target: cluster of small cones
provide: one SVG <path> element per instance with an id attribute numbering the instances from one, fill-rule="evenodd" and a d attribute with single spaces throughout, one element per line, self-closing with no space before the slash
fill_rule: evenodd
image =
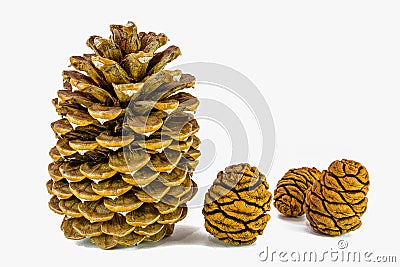
<path id="1" fill-rule="evenodd" d="M 281 213 L 287 216 L 300 216 L 305 213 L 308 220 L 311 226 L 315 231 L 323 234 L 336 236 L 344 234 L 357 229 L 361 226 L 361 216 L 366 212 L 368 200 L 366 196 L 369 189 L 369 176 L 365 167 L 358 162 L 344 159 L 335 161 L 330 165 L 328 169 L 321 172 L 314 168 L 310 168 L 290 169 L 278 183 L 274 195 L 274 205 Z"/>

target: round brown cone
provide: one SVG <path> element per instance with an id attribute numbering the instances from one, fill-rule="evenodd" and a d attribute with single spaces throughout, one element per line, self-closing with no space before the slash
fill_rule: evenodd
<path id="1" fill-rule="evenodd" d="M 240 164 L 227 167 L 224 172 L 219 172 L 217 177 L 213 184 L 205 195 L 204 207 L 202 211 L 205 219 L 205 227 L 208 232 L 225 243 L 233 245 L 244 245 L 254 243 L 258 235 L 261 235 L 270 217 L 266 212 L 270 210 L 271 194 L 268 190 L 269 188 L 264 175 L 258 171 L 257 167 L 252 167 L 248 164 Z"/>
<path id="2" fill-rule="evenodd" d="M 332 162 L 327 171 L 323 171 L 321 178 L 314 183 L 312 187 L 307 190 L 304 208 L 307 218 L 311 226 L 316 231 L 328 235 L 341 235 L 357 229 L 361 226 L 361 222 L 360 218 L 366 210 L 368 200 L 366 196 L 369 189 L 369 176 L 366 168 L 359 163 L 355 161 L 343 159 L 344 160 Z"/>
<path id="3" fill-rule="evenodd" d="M 118 25 L 110 25 L 111 37 L 107 39 L 99 36 L 91 36 L 86 43 L 94 53 L 71 57 L 70 62 L 74 70 L 63 71 L 64 89 L 57 92 L 57 98 L 52 101 L 61 118 L 50 125 L 58 140 L 49 154 L 53 160 L 48 169 L 51 179 L 46 185 L 47 189 L 53 196 L 49 203 L 50 209 L 59 214 L 66 215 L 62 228 L 66 237 L 72 239 L 90 238 L 92 242 L 104 249 L 109 249 L 119 244 L 125 246 L 136 245 L 143 241 L 157 241 L 166 236 L 171 235 L 175 224 L 186 216 L 187 208 L 185 204 L 195 193 L 196 184 L 191 180 L 200 153 L 197 149 L 201 141 L 194 135 L 200 130 L 193 114 L 199 103 L 197 98 L 188 93 L 177 92 L 183 89 L 194 87 L 195 78 L 178 70 L 171 71 L 163 70 L 166 65 L 180 55 L 180 49 L 173 45 L 161 52 L 157 50 L 169 40 L 164 34 L 138 32 L 135 24 L 129 21 L 126 26 Z"/>
<path id="4" fill-rule="evenodd" d="M 305 193 L 308 188 L 311 187 L 315 180 L 319 179 L 321 172 L 314 168 L 302 167 L 304 168 L 291 169 L 279 180 L 276 188 L 274 192 L 274 205 L 278 210 L 278 211 L 284 215 L 294 217 L 303 215 L 304 213 L 303 205 L 305 200 Z"/>

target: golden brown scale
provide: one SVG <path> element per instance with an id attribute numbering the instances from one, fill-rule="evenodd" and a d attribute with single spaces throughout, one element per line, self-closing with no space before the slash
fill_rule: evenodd
<path id="1" fill-rule="evenodd" d="M 304 209 L 308 220 L 311 226 L 315 231 L 328 235 L 336 236 L 356 230 L 361 226 L 361 222 L 360 218 L 366 210 L 368 200 L 366 196 L 369 189 L 369 176 L 366 168 L 359 163 L 351 160 L 342 159 L 344 160 L 333 162 L 326 171 L 323 171 L 321 178 L 314 183 L 312 187 L 307 190 L 306 195 L 306 200 L 304 204 Z"/>
<path id="2" fill-rule="evenodd" d="M 311 187 L 315 180 L 319 179 L 321 172 L 315 168 L 311 168 L 303 167 L 304 168 L 291 169 L 279 180 L 276 188 L 274 192 L 274 205 L 278 210 L 278 211 L 284 215 L 292 217 L 304 215 L 303 205 L 305 200 L 305 193 L 307 189 Z"/>
<path id="3" fill-rule="evenodd" d="M 173 45 L 160 52 L 159 48 L 167 43 L 168 39 L 165 34 L 137 32 L 136 24 L 129 22 L 126 26 L 110 25 L 111 37 L 91 36 L 86 43 L 94 53 L 70 57 L 71 66 L 76 69 L 63 72 L 63 89 L 57 92 L 58 98 L 52 100 L 60 119 L 52 123 L 51 127 L 58 140 L 49 153 L 53 161 L 47 168 L 51 179 L 45 184 L 52 197 L 49 202 L 49 208 L 57 214 L 65 215 L 61 228 L 67 238 L 76 240 L 86 237 L 103 249 L 109 249 L 117 245 L 130 246 L 146 241 L 155 242 L 173 233 L 174 224 L 186 217 L 187 209 L 185 203 L 191 199 L 197 191 L 196 183 L 191 180 L 200 155 L 199 147 L 200 141 L 195 135 L 200 129 L 193 114 L 199 104 L 198 99 L 190 94 L 177 91 L 194 87 L 195 78 L 178 70 L 163 70 L 166 65 L 180 55 L 180 49 Z"/>
<path id="4" fill-rule="evenodd" d="M 233 245 L 245 245 L 254 243 L 258 235 L 261 235 L 270 217 L 266 212 L 270 210 L 271 194 L 268 190 L 269 186 L 264 175 L 260 173 L 256 167 L 252 167 L 248 164 L 240 164 L 227 167 L 224 172 L 219 172 L 217 177 L 213 184 L 205 195 L 204 207 L 202 211 L 205 219 L 205 227 L 208 232 L 225 243 Z"/>

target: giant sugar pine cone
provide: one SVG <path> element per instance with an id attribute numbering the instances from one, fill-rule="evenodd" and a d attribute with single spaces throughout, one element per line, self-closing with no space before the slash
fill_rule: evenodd
<path id="1" fill-rule="evenodd" d="M 290 169 L 278 182 L 277 186 L 274 192 L 274 205 L 278 210 L 278 211 L 284 215 L 292 217 L 304 215 L 303 205 L 305 200 L 305 193 L 307 189 L 311 187 L 315 180 L 319 179 L 321 172 L 314 168 L 303 167 L 303 168 Z"/>
<path id="2" fill-rule="evenodd" d="M 197 190 L 195 182 L 191 180 L 200 153 L 197 149 L 200 143 L 199 139 L 195 136 L 199 128 L 193 114 L 199 103 L 198 99 L 188 93 L 177 91 L 194 86 L 195 78 L 178 70 L 174 71 L 163 70 L 166 64 L 180 55 L 179 47 L 171 46 L 161 52 L 155 52 L 169 40 L 164 34 L 138 32 L 135 24 L 129 21 L 126 26 L 110 25 L 112 36 L 108 39 L 97 36 L 91 36 L 86 43 L 95 53 L 70 57 L 70 63 L 75 70 L 63 71 L 64 89 L 58 91 L 58 97 L 52 101 L 61 119 L 50 124 L 58 140 L 50 152 L 53 162 L 47 167 L 51 178 L 47 183 L 48 192 L 53 195 L 49 203 L 50 209 L 64 216 L 61 228 L 67 238 L 77 240 L 89 237 L 93 243 L 104 249 L 109 249 L 119 244 L 125 246 L 136 245 L 143 241 L 157 241 L 171 234 L 175 223 L 186 217 L 187 209 L 185 203 L 193 197 Z"/>
<path id="3" fill-rule="evenodd" d="M 203 212 L 206 230 L 215 237 L 227 244 L 236 245 L 245 245 L 254 243 L 258 235 L 262 235 L 270 216 L 266 212 L 270 210 L 271 197 L 271 193 L 268 191 L 269 187 L 265 177 L 256 167 L 252 167 L 248 164 L 240 164 L 227 167 L 224 171 L 219 172 L 215 181 L 208 191 L 205 196 Z"/>
<path id="4" fill-rule="evenodd" d="M 312 187 L 306 193 L 306 200 L 304 206 L 306 216 L 311 226 L 316 231 L 328 235 L 338 236 L 358 229 L 361 225 L 360 217 L 363 215 L 367 208 L 367 199 L 366 195 L 369 189 L 369 176 L 366 168 L 359 163 L 351 160 L 342 159 L 344 160 L 332 162 L 327 171 L 323 171 L 321 178 L 315 181 Z"/>

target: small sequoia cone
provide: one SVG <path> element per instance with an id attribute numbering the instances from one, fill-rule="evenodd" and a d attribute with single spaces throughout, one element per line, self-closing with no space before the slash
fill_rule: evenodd
<path id="1" fill-rule="evenodd" d="M 293 169 L 289 170 L 278 182 L 277 186 L 274 192 L 274 205 L 278 210 L 283 215 L 295 217 L 296 216 L 300 216 L 304 214 L 303 204 L 304 204 L 306 190 L 311 187 L 315 180 L 319 179 L 321 172 L 315 168 L 311 168 L 303 167 L 304 168 Z"/>
<path id="2" fill-rule="evenodd" d="M 258 171 L 257 167 L 252 167 L 248 164 L 240 164 L 227 167 L 224 172 L 219 172 L 216 179 L 211 187 L 205 195 L 204 207 L 202 211 L 205 219 L 205 227 L 208 232 L 225 243 L 235 245 L 242 245 L 251 244 L 255 242 L 258 235 L 261 235 L 270 217 L 266 212 L 270 210 L 270 206 L 272 195 L 268 190 L 269 188 L 264 175 Z"/>
<path id="3" fill-rule="evenodd" d="M 307 190 L 304 208 L 307 218 L 312 228 L 316 231 L 324 234 L 337 236 L 357 229 L 361 226 L 361 222 L 360 218 L 366 210 L 368 200 L 366 196 L 369 189 L 369 176 L 366 168 L 356 161 L 342 159 L 344 160 L 332 162 L 327 171 L 323 171 L 320 179 L 315 181 L 312 187 Z"/>
<path id="4" fill-rule="evenodd" d="M 144 241 L 157 241 L 171 234 L 175 224 L 186 216 L 187 210 L 185 203 L 191 199 L 198 190 L 192 176 L 198 162 L 200 141 L 195 135 L 200 129 L 193 115 L 199 104 L 198 98 L 180 90 L 194 87 L 195 77 L 177 70 L 163 70 L 166 65 L 180 55 L 180 49 L 176 46 L 170 46 L 164 50 L 158 51 L 169 40 L 165 34 L 138 32 L 135 24 L 129 21 L 126 26 L 110 25 L 111 37 L 90 36 L 86 44 L 94 51 L 90 54 L 70 57 L 70 62 L 74 70 L 63 71 L 63 89 L 57 92 L 58 97 L 52 101 L 61 118 L 50 125 L 58 141 L 49 154 L 53 161 L 48 167 L 50 179 L 46 184 L 48 191 L 52 196 L 49 202 L 50 209 L 56 213 L 65 216 L 61 228 L 67 238 L 76 240 L 87 238 L 103 249 L 108 249 L 117 245 L 132 246 Z"/>

